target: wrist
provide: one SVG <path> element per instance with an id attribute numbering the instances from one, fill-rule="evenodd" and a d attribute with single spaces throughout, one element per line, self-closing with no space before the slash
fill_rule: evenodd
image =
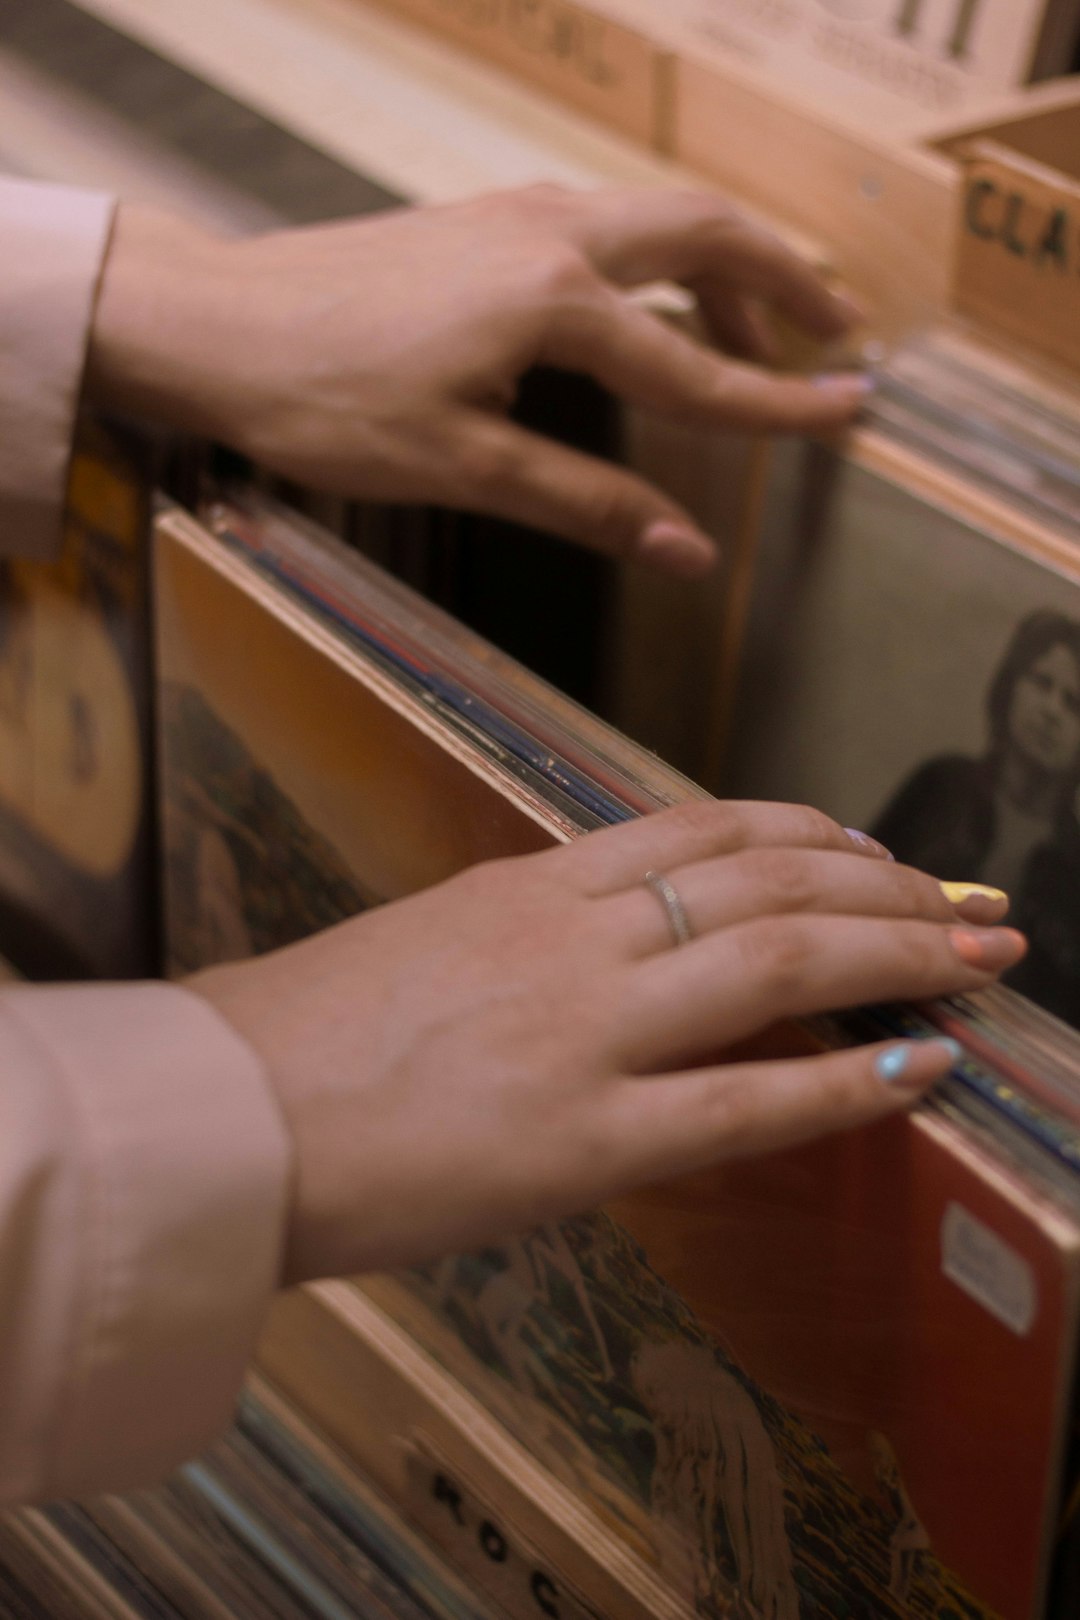
<path id="1" fill-rule="evenodd" d="M 144 416 L 172 427 L 209 436 L 226 436 L 225 410 L 219 383 L 228 334 L 233 329 L 240 298 L 233 285 L 231 244 L 177 217 L 121 204 L 107 250 L 90 331 L 84 384 L 86 396 L 93 404 L 118 413 Z"/>

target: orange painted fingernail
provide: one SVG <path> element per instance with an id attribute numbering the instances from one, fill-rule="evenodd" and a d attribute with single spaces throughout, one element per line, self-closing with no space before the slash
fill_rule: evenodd
<path id="1" fill-rule="evenodd" d="M 1003 928 L 975 929 L 950 929 L 949 938 L 955 952 L 968 966 L 987 972 L 1001 972 L 1021 960 L 1028 948 L 1026 938 L 1016 930 Z"/>

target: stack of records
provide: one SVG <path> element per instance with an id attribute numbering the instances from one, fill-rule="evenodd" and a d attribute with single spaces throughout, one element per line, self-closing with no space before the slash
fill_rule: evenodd
<path id="1" fill-rule="evenodd" d="M 670 1616 L 860 1614 L 1029 1620 L 1075 1613 L 1080 1536 L 1074 1393 L 1080 1313 L 1080 1041 L 1068 1027 L 1006 990 L 926 1007 L 858 1010 L 811 1028 L 776 1031 L 761 1048 L 806 1051 L 900 1029 L 955 1034 L 966 1053 L 946 1082 L 916 1112 L 859 1133 L 693 1176 L 595 1213 L 405 1275 L 321 1286 L 284 1302 L 263 1364 L 453 1555 L 469 1504 L 499 1502 L 499 1544 L 525 1548 L 568 1613 Z M 529 851 L 697 794 L 696 788 L 327 537 L 256 499 L 239 497 L 209 510 L 204 524 L 172 510 L 159 519 L 156 565 L 168 938 L 176 971 L 284 943 L 347 913 L 414 891 L 480 859 Z M 424 1517 L 422 1480 L 435 1470 L 460 1512 Z M 470 1577 L 521 1615 L 479 1565 Z"/>
<path id="2" fill-rule="evenodd" d="M 869 409 L 869 421 L 885 436 L 916 451 L 960 476 L 974 478 L 984 489 L 1031 518 L 1061 531 L 1075 556 L 1075 535 L 1080 516 L 1080 403 L 1074 390 L 1039 377 L 1006 353 L 993 351 L 956 328 L 942 327 L 923 332 L 888 355 L 876 375 L 877 390 Z"/>
<path id="3" fill-rule="evenodd" d="M 251 1379 L 233 1431 L 210 1452 L 155 1490 L 19 1512 L 0 1522 L 0 1605 L 8 1620 L 274 1620 L 460 1620 L 498 1620 L 496 1616 L 403 1521 L 391 1504 L 312 1429 L 291 1404 L 260 1379 Z"/>

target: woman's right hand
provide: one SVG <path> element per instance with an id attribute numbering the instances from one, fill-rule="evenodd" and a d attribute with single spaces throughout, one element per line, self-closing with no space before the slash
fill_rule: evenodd
<path id="1" fill-rule="evenodd" d="M 884 858 L 884 852 L 809 808 L 710 801 L 677 807 L 537 855 L 493 862 L 257 960 L 209 969 L 190 980 L 262 1055 L 296 1146 L 296 1177 L 284 1276 L 289 1281 L 422 1261 L 575 1213 L 653 1179 L 771 1150 L 875 1120 L 908 1106 L 955 1061 L 942 1042 L 856 1048 L 782 1061 L 716 1061 L 716 1054 L 782 1019 L 874 1002 L 932 997 L 985 987 L 1024 953 L 1023 937 L 996 925 L 1006 907 L 979 896 L 957 908 L 934 879 Z M 643 879 L 650 870 L 665 874 L 685 905 L 694 938 L 677 948 L 663 903 Z"/>

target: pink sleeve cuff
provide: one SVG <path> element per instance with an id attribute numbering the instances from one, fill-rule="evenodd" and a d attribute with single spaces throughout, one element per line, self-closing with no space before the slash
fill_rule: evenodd
<path id="1" fill-rule="evenodd" d="M 24 1097 L 25 1123 L 0 1101 L 0 1124 L 17 1146 L 0 1149 L 0 1407 L 5 1413 L 0 1495 L 11 1501 L 82 1495 L 149 1482 L 200 1450 L 226 1426 L 279 1274 L 291 1163 L 288 1135 L 258 1058 L 206 1001 L 178 985 L 147 984 L 12 989 L 0 995 L 0 1080 L 14 1067 L 14 1098 Z"/>
<path id="2" fill-rule="evenodd" d="M 56 555 L 60 540 L 60 518 L 91 319 L 114 210 L 112 199 L 95 193 L 1 177 L 0 182 L 0 553 L 46 558 Z"/>

